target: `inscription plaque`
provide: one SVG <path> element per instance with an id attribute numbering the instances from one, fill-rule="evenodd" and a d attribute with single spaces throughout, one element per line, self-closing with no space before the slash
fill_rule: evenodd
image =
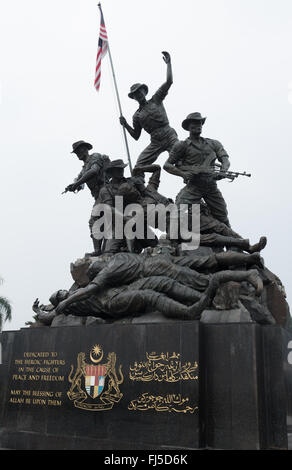
<path id="1" fill-rule="evenodd" d="M 39 442 L 49 439 L 43 448 L 71 448 L 82 448 L 86 441 L 86 448 L 159 448 L 163 446 L 171 446 L 175 448 L 199 448 L 199 322 L 179 322 L 178 323 L 101 325 L 93 328 L 80 327 L 23 329 L 18 332 L 4 332 L 2 336 L 3 358 L 6 380 L 2 385 L 1 402 L 2 444 L 9 448 L 34 448 L 30 440 L 38 434 Z"/>

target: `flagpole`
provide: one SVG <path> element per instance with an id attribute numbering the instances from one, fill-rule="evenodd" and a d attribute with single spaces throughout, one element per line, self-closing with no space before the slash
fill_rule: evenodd
<path id="1" fill-rule="evenodd" d="M 120 115 L 121 116 L 123 116 L 119 94 L 113 63 L 109 45 L 109 41 L 107 42 L 108 50 L 111 67 L 116 94 Z M 130 172 L 132 176 L 132 166 L 129 149 L 126 132 L 124 126 L 122 126 L 126 148 L 129 166 Z M 98 6 L 100 10 L 102 15 L 103 15 L 102 9 L 101 7 L 101 3 L 99 3 Z"/>

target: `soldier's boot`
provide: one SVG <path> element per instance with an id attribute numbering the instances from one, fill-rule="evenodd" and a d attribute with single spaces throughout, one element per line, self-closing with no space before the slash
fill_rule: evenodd
<path id="1" fill-rule="evenodd" d="M 202 314 L 204 310 L 210 307 L 212 301 L 220 284 L 220 280 L 218 276 L 216 274 L 220 273 L 216 273 L 210 280 L 208 288 L 206 290 L 201 296 L 200 300 L 198 301 L 190 307 L 189 306 L 189 311 L 190 319 L 195 320 L 200 320 Z"/>
<path id="2" fill-rule="evenodd" d="M 265 248 L 267 244 L 267 238 L 263 236 L 264 237 L 261 237 L 258 243 L 253 245 L 250 245 L 248 250 L 247 251 L 252 254 L 252 253 L 259 252 Z"/>
<path id="3" fill-rule="evenodd" d="M 202 294 L 196 290 L 192 288 L 179 283 L 177 281 L 173 280 L 172 281 L 169 285 L 169 287 L 165 293 L 174 299 L 178 301 L 183 303 L 188 302 L 188 304 L 191 304 L 197 301 L 201 298 Z"/>
<path id="4" fill-rule="evenodd" d="M 233 251 L 238 252 L 238 250 L 244 251 L 248 251 L 250 247 L 250 243 L 249 239 L 243 239 L 239 237 L 235 237 L 230 235 L 225 235 L 217 234 L 215 241 L 216 245 L 222 247 L 228 247 L 228 250 L 232 250 Z"/>
<path id="5" fill-rule="evenodd" d="M 256 292 L 255 292 L 257 296 L 261 295 L 263 288 L 263 282 L 257 270 L 256 269 L 252 269 L 247 271 L 230 271 L 232 270 L 218 272 L 214 274 L 210 282 L 211 283 L 218 286 L 223 283 L 230 282 L 230 281 L 239 282 L 239 283 L 244 281 L 248 282 L 254 286 Z"/>
<path id="6" fill-rule="evenodd" d="M 153 307 L 162 313 L 166 317 L 183 320 L 188 320 L 192 319 L 190 307 L 185 306 L 181 303 L 171 299 L 165 295 L 156 293 L 155 300 L 153 303 L 153 294 L 151 298 Z"/>
<path id="7" fill-rule="evenodd" d="M 229 251 L 215 254 L 218 265 L 223 267 L 243 265 L 256 265 L 260 267 L 260 268 L 264 268 L 263 261 L 262 257 L 261 257 L 260 253 L 256 252 L 251 254 L 235 252 L 233 251 Z"/>
<path id="8" fill-rule="evenodd" d="M 225 246 L 230 247 L 227 249 L 237 252 L 238 249 L 245 251 L 249 252 L 247 253 L 253 254 L 259 252 L 264 249 L 267 243 L 267 238 L 265 237 L 261 237 L 258 243 L 251 245 L 249 239 L 235 239 L 232 237 L 220 237 L 222 238 L 222 242 L 224 242 Z"/>
<path id="9" fill-rule="evenodd" d="M 229 245 L 230 248 L 228 249 L 236 251 L 238 249 L 245 251 L 248 251 L 250 247 L 250 243 L 249 239 L 243 239 L 237 238 L 239 239 L 235 239 L 232 237 L 226 237 L 227 240 L 226 245 L 227 246 Z"/>
<path id="10" fill-rule="evenodd" d="M 255 268 L 254 270 L 246 271 L 248 272 L 248 276 L 246 280 L 248 282 L 254 286 L 256 291 L 256 296 L 260 296 L 263 290 L 263 282 L 259 275 L 258 271 Z"/>

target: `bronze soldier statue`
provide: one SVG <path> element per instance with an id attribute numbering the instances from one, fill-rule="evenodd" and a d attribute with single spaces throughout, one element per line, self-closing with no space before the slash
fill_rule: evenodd
<path id="1" fill-rule="evenodd" d="M 83 166 L 82 170 L 74 182 L 66 187 L 64 193 L 69 192 L 78 192 L 83 189 L 85 184 L 87 185 L 95 201 L 93 208 L 98 204 L 98 198 L 101 187 L 105 184 L 105 170 L 110 161 L 108 156 L 97 153 L 89 154 L 89 150 L 93 148 L 91 144 L 84 141 L 79 141 L 72 144 L 73 150 L 71 153 L 75 153 L 79 160 L 83 161 Z M 94 238 L 93 235 L 92 230 L 95 219 L 92 215 L 89 221 L 90 235 L 93 241 L 94 249 L 93 255 L 99 255 L 101 252 L 101 245 L 102 241 Z"/>
<path id="2" fill-rule="evenodd" d="M 57 314 L 87 316 L 90 310 L 91 315 L 110 321 L 114 319 L 129 315 L 138 316 L 151 309 L 158 310 L 167 317 L 183 319 L 199 319 L 203 310 L 209 307 L 218 287 L 223 283 L 234 281 L 240 283 L 245 281 L 252 285 L 256 296 L 261 295 L 263 288 L 263 282 L 257 270 L 244 270 L 220 271 L 231 266 L 243 266 L 260 265 L 261 260 L 258 252 L 251 255 L 233 252 L 218 253 L 208 256 L 198 256 L 194 255 L 176 256 L 168 239 L 160 240 L 160 245 L 153 249 L 152 255 L 139 255 L 128 253 L 121 253 L 111 257 L 101 256 L 86 269 L 88 279 L 84 287 L 69 292 L 61 290 L 51 296 L 50 301 L 53 306 L 49 308 L 39 305 L 38 298 L 34 304 L 33 309 L 38 315 L 38 320 L 49 325 Z M 212 272 L 211 274 L 202 274 L 194 270 L 197 269 Z"/>
<path id="3" fill-rule="evenodd" d="M 212 254 L 204 255 L 197 255 L 195 250 L 181 255 L 179 253 L 179 248 L 176 243 L 170 240 L 163 235 L 160 238 L 156 247 L 152 248 L 147 248 L 146 253 L 155 256 L 163 255 L 169 261 L 179 266 L 187 267 L 198 272 L 205 274 L 209 272 L 219 271 L 222 269 L 229 269 L 237 267 L 248 266 L 246 267 L 256 266 L 260 269 L 263 269 L 264 265 L 264 261 L 259 252 L 245 253 L 234 251 L 229 251 L 213 252 Z"/>
<path id="4" fill-rule="evenodd" d="M 104 260 L 101 257 L 92 263 L 88 270 L 88 277 L 91 283 L 95 285 L 95 292 L 102 291 L 107 287 L 116 287 L 121 284 L 121 280 L 124 285 L 129 285 L 138 280 L 151 277 L 167 277 L 184 286 L 190 287 L 197 292 L 204 292 L 209 285 L 213 275 L 198 272 L 195 268 L 204 270 L 207 264 L 215 270 L 221 267 L 227 267 L 232 265 L 255 264 L 259 262 L 259 256 L 232 252 L 208 257 L 198 257 L 190 255 L 187 262 L 183 261 L 185 257 L 173 257 L 169 255 L 154 254 L 154 256 L 136 254 L 134 253 L 122 253 L 116 254 L 109 259 Z M 230 271 L 231 279 L 226 275 L 227 280 L 236 280 L 234 279 L 248 280 L 255 288 L 258 295 L 261 293 L 263 287 L 262 282 L 256 270 L 246 271 L 242 275 L 241 271 Z M 182 259 L 182 264 L 179 263 L 179 259 Z"/>
<path id="5" fill-rule="evenodd" d="M 222 222 L 219 221 L 212 216 L 209 209 L 205 203 L 201 200 L 200 207 L 200 245 L 212 247 L 238 248 L 249 253 L 261 252 L 267 246 L 267 238 L 263 235 L 258 242 L 252 245 L 249 239 L 245 239 L 231 228 Z"/>
<path id="6" fill-rule="evenodd" d="M 113 215 L 117 214 L 118 216 L 117 220 L 123 225 L 130 219 L 122 213 L 118 212 L 115 199 L 118 195 L 123 198 L 123 210 L 127 205 L 134 204 L 140 205 L 142 199 L 142 195 L 139 189 L 141 186 L 140 181 L 134 177 L 125 178 L 124 174 L 124 170 L 127 165 L 123 162 L 122 158 L 111 162 L 108 166 L 106 170 L 108 181 L 99 192 L 99 202 L 110 207 Z M 107 239 L 104 244 L 103 253 L 109 253 L 113 254 L 122 251 L 126 251 L 133 252 L 137 250 L 140 251 L 147 246 L 155 246 L 157 243 L 157 238 L 154 233 L 151 232 L 150 227 L 146 227 L 145 236 L 143 240 L 130 239 L 126 237 L 126 234 L 120 238 L 115 237 L 113 232 L 112 237 Z M 140 223 L 144 222 L 143 216 Z M 146 235 L 151 233 L 151 237 Z"/>
<path id="7" fill-rule="evenodd" d="M 177 142 L 173 147 L 164 168 L 168 173 L 182 177 L 186 185 L 177 196 L 176 200 L 176 204 L 199 204 L 203 197 L 213 217 L 230 227 L 226 204 L 222 195 L 216 184 L 216 179 L 220 179 L 223 177 L 211 171 L 217 159 L 221 164 L 221 172 L 223 173 L 227 171 L 230 165 L 229 157 L 221 143 L 216 140 L 201 137 L 202 128 L 206 118 L 201 116 L 198 112 L 189 114 L 182 124 L 183 129 L 189 131 L 189 137 L 184 141 Z"/>
<path id="8" fill-rule="evenodd" d="M 200 274 L 187 267 L 175 265 L 165 257 L 156 256 L 144 258 L 132 253 L 121 253 L 113 256 L 109 261 L 98 260 L 94 262 L 88 273 L 90 281 L 88 285 L 64 297 L 64 291 L 60 291 L 63 296 L 56 295 L 58 302 L 54 311 L 58 314 L 86 315 L 88 311 L 105 319 L 117 318 L 129 315 L 137 316 L 149 309 L 158 310 L 167 317 L 183 319 L 199 319 L 203 310 L 208 307 L 220 284 L 233 280 L 239 282 L 246 281 L 255 287 L 257 296 L 261 294 L 263 287 L 262 282 L 256 270 L 244 271 L 223 271 L 210 275 Z M 35 312 L 39 306 L 35 305 Z M 193 287 L 199 288 L 200 292 Z"/>
<path id="9" fill-rule="evenodd" d="M 138 280 L 130 284 L 116 287 L 106 287 L 100 293 L 94 283 L 90 283 L 87 287 L 79 289 L 71 295 L 68 291 L 60 291 L 65 295 L 59 296 L 59 292 L 55 293 L 51 298 L 54 297 L 54 309 L 49 312 L 39 307 L 37 301 L 34 304 L 33 309 L 39 322 L 49 326 L 58 314 L 81 316 L 87 316 L 89 311 L 91 315 L 107 321 L 111 321 L 128 316 L 139 316 L 148 311 L 159 311 L 166 317 L 184 320 L 192 320 L 199 319 L 202 312 L 208 305 L 214 296 L 218 286 L 215 278 L 210 284 L 205 293 L 201 295 L 191 288 L 184 286 L 169 278 L 161 276 L 155 276 Z M 193 305 L 185 305 L 185 303 L 192 303 Z M 168 295 L 171 290 L 171 296 Z"/>
<path id="10" fill-rule="evenodd" d="M 164 107 L 163 102 L 173 81 L 170 53 L 163 51 L 163 58 L 167 65 L 167 77 L 166 81 L 157 91 L 150 100 L 146 101 L 146 96 L 148 92 L 148 88 L 146 84 L 137 83 L 132 86 L 128 95 L 131 99 L 135 99 L 140 106 L 133 116 L 133 127 L 131 127 L 123 116 L 120 117 L 120 122 L 134 139 L 138 140 L 143 129 L 151 136 L 151 144 L 139 155 L 136 166 L 148 165 L 155 162 L 161 153 L 165 151 L 169 152 L 176 141 L 178 140 L 176 131 L 170 127 L 166 111 Z"/>
<path id="11" fill-rule="evenodd" d="M 73 306 L 77 315 L 79 305 L 90 299 L 95 302 L 99 309 L 98 314 L 106 319 L 117 319 L 124 316 L 138 316 L 148 310 L 156 310 L 162 313 L 166 317 L 184 320 L 196 320 L 200 319 L 202 313 L 210 304 L 220 284 L 233 280 L 239 282 L 244 281 L 253 283 L 257 282 L 257 270 L 252 270 L 248 271 L 223 271 L 216 273 L 212 276 L 206 289 L 202 294 L 192 288 L 184 285 L 166 276 L 151 276 L 146 278 L 139 279 L 131 284 L 117 287 L 107 287 L 100 290 L 96 277 L 87 287 L 78 289 L 59 304 L 56 309 L 56 313 L 74 314 L 69 306 Z"/>

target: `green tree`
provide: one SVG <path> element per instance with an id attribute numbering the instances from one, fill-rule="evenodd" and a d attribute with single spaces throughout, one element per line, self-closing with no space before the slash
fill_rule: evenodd
<path id="1" fill-rule="evenodd" d="M 11 321 L 12 315 L 12 309 L 10 301 L 5 297 L 1 296 L 0 297 L 0 332 L 2 329 L 2 327 L 5 321 Z M 3 280 L 1 277 L 0 279 L 0 284 L 4 283 L 3 282 Z"/>

